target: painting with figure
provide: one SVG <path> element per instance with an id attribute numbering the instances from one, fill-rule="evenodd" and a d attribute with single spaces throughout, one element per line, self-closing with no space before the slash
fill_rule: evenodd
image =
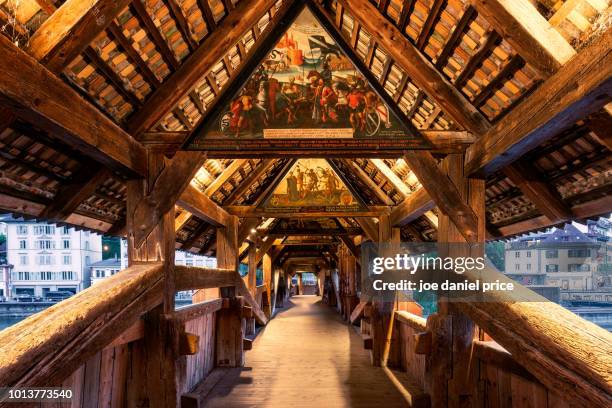
<path id="1" fill-rule="evenodd" d="M 211 121 L 205 133 L 194 140 L 191 147 L 210 148 L 211 144 L 206 145 L 206 140 L 222 139 L 240 141 L 259 139 L 364 139 L 401 139 L 406 141 L 406 146 L 422 143 L 421 139 L 407 134 L 387 107 L 309 10 L 304 9 L 283 36 L 216 120 Z"/>
<path id="2" fill-rule="evenodd" d="M 264 208 L 275 210 L 289 210 L 298 211 L 315 208 L 323 210 L 344 211 L 352 211 L 360 209 L 361 205 L 325 159 L 300 159 L 293 165 L 263 203 Z"/>

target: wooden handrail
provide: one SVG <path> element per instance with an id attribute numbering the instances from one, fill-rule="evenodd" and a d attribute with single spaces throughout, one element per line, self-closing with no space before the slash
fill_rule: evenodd
<path id="1" fill-rule="evenodd" d="M 418 332 L 426 332 L 426 319 L 422 317 L 406 311 L 395 311 L 396 318 L 400 322 L 406 324 Z"/>
<path id="2" fill-rule="evenodd" d="M 452 304 L 467 315 L 501 345 L 512 354 L 514 360 L 526 369 L 548 388 L 565 397 L 572 404 L 588 406 L 608 406 L 612 401 L 612 357 L 610 350 L 612 343 L 612 333 L 578 316 L 565 308 L 538 295 L 490 267 L 480 273 L 468 272 L 463 276 L 473 281 L 478 280 L 492 282 L 513 283 L 515 288 L 513 292 L 488 292 L 483 295 L 483 302 L 456 302 Z"/>
<path id="3" fill-rule="evenodd" d="M 177 309 L 171 314 L 170 318 L 177 321 L 181 321 L 186 322 L 207 314 L 213 313 L 221 309 L 223 304 L 223 299 L 217 298 L 190 305 L 185 306 Z"/>
<path id="4" fill-rule="evenodd" d="M 234 272 L 236 278 L 235 282 L 236 294 L 243 297 L 247 304 L 252 307 L 254 316 L 258 322 L 262 325 L 267 325 L 268 319 L 256 300 L 247 287 L 244 281 L 238 272 Z"/>
<path id="5" fill-rule="evenodd" d="M 161 303 L 163 286 L 163 263 L 158 263 L 136 265 L 110 277 L 83 291 L 0 332 L 0 385 L 5 386 L 49 386 L 58 385 L 88 359 L 137 322 L 141 315 Z"/>
<path id="6" fill-rule="evenodd" d="M 536 380 L 535 377 L 519 364 L 516 361 L 511 354 L 495 341 L 487 341 L 475 340 L 473 343 L 473 355 L 484 363 L 491 364 L 517 375 L 530 380 Z"/>
<path id="7" fill-rule="evenodd" d="M 177 291 L 225 287 L 234 286 L 236 282 L 236 273 L 233 269 L 209 268 L 187 266 L 175 265 L 175 283 Z"/>

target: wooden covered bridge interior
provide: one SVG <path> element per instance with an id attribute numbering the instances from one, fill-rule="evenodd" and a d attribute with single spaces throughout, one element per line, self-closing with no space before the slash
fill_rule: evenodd
<path id="1" fill-rule="evenodd" d="M 609 0 L 276 0 L 0 0 L 0 210 L 30 219 L 43 220 L 128 238 L 129 268 L 52 307 L 0 332 L 0 387 L 66 386 L 76 397 L 57 406 L 90 407 L 303 406 L 612 407 L 612 338 L 610 333 L 551 302 L 501 302 L 492 295 L 488 303 L 449 304 L 440 298 L 435 313 L 423 319 L 420 305 L 410 302 L 368 302 L 358 299 L 361 243 L 456 242 L 481 243 L 609 214 L 612 207 L 612 36 Z M 207 140 L 206 133 L 305 6 L 330 37 L 350 63 L 411 138 Z M 355 210 L 327 207 L 280 211 L 265 205 L 293 168 L 306 160 L 324 162 L 359 205 Z M 216 269 L 173 265 L 175 249 L 217 257 Z M 301 296 L 305 271 L 316 275 L 319 297 Z M 175 308 L 176 291 L 195 290 L 192 306 Z M 238 272 L 240 263 L 249 271 L 244 278 Z"/>

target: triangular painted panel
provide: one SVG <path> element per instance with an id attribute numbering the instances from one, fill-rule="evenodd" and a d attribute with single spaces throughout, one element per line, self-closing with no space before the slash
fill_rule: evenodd
<path id="1" fill-rule="evenodd" d="M 343 211 L 352 212 L 362 210 L 364 207 L 348 188 L 325 159 L 308 158 L 298 160 L 294 164 L 263 201 L 261 206 L 269 211 L 287 212 L 314 211 Z"/>
<path id="2" fill-rule="evenodd" d="M 304 8 L 281 38 L 218 116 L 207 122 L 205 130 L 198 133 L 186 148 L 205 150 L 231 150 L 232 146 L 249 146 L 256 150 L 259 143 L 273 141 L 277 149 L 282 146 L 282 140 L 302 140 L 305 146 L 314 139 L 324 139 L 323 143 L 309 148 L 320 149 L 325 147 L 325 140 L 332 146 L 341 145 L 343 140 L 363 140 L 363 149 L 391 139 L 397 148 L 406 149 L 431 147 L 419 134 L 410 134 L 361 74 L 308 8 Z"/>

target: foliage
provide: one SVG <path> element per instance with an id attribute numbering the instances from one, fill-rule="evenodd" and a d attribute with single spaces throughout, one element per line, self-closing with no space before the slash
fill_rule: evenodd
<path id="1" fill-rule="evenodd" d="M 503 242 L 499 241 L 494 241 L 486 243 L 485 254 L 490 261 L 498 270 L 503 272 L 505 269 L 505 246 Z"/>
<path id="2" fill-rule="evenodd" d="M 121 239 L 117 237 L 108 237 L 104 236 L 102 239 L 103 252 L 102 253 L 103 259 L 120 258 L 121 254 Z"/>

